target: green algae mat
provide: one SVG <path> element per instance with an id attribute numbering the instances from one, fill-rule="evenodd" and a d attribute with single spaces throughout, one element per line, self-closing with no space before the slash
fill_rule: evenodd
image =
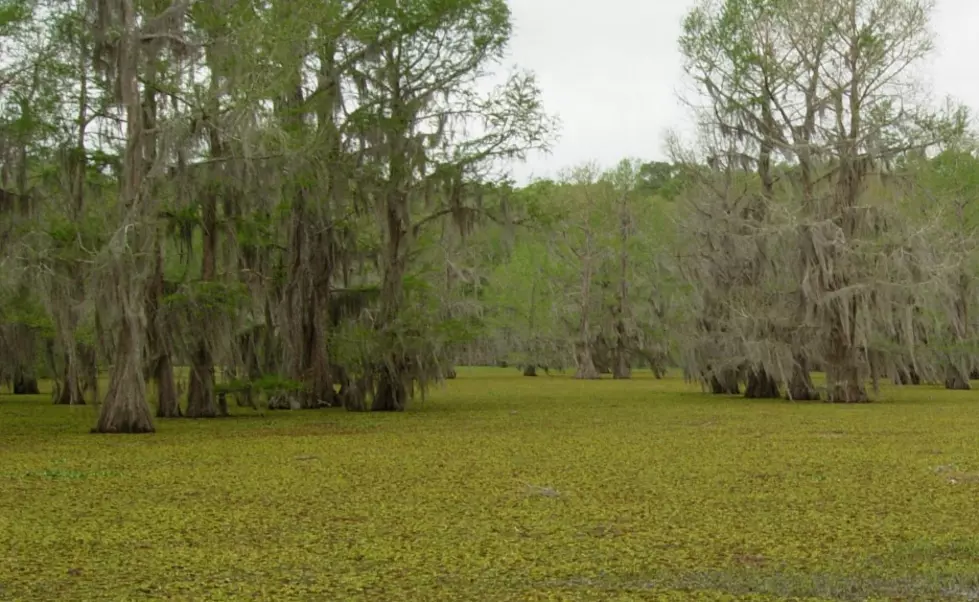
<path id="1" fill-rule="evenodd" d="M 228 419 L 160 421 L 153 436 L 89 435 L 93 408 L 52 406 L 45 398 L 0 397 L 0 600 L 418 600 L 979 600 L 979 394 L 918 387 L 884 389 L 881 403 L 854 407 L 709 397 L 679 379 L 581 382 L 563 376 L 526 378 L 508 369 L 461 369 L 459 377 L 400 415 L 354 414 L 336 411 L 260 413 L 242 409 Z"/>

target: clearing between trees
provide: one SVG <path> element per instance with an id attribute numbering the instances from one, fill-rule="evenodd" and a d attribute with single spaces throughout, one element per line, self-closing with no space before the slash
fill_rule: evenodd
<path id="1" fill-rule="evenodd" d="M 674 375 L 661 381 L 640 370 L 632 380 L 581 381 L 564 374 L 524 379 L 516 369 L 459 368 L 458 377 L 415 402 L 406 413 L 275 412 L 233 407 L 228 419 L 160 421 L 154 435 L 98 437 L 86 434 L 97 408 L 53 405 L 42 381 L 41 396 L 0 397 L 0 600 L 170 599 L 174 600 L 751 600 L 974 599 L 979 591 L 975 507 L 979 478 L 977 393 L 924 386 L 882 388 L 881 403 L 868 406 L 760 400 L 708 395 Z"/>

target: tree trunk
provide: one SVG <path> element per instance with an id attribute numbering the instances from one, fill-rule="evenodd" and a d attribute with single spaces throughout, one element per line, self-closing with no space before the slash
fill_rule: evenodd
<path id="1" fill-rule="evenodd" d="M 247 389 L 241 392 L 237 397 L 237 403 L 239 407 L 249 407 L 256 408 L 254 397 L 254 385 L 257 380 L 261 378 L 262 372 L 259 361 L 256 342 L 258 338 L 257 329 L 253 328 L 239 338 L 238 344 L 247 379 L 250 385 Z"/>
<path id="2" fill-rule="evenodd" d="M 537 369 L 536 371 L 537 366 L 534 364 L 529 364 L 524 367 L 523 372 L 523 376 L 528 377 L 537 377 Z"/>
<path id="3" fill-rule="evenodd" d="M 155 243 L 153 276 L 149 279 L 146 301 L 147 329 L 147 347 L 151 358 L 149 376 L 156 383 L 157 395 L 157 418 L 173 418 L 182 416 L 175 383 L 170 349 L 162 327 L 159 321 L 159 309 L 162 303 L 165 288 L 162 241 L 158 238 Z"/>
<path id="4" fill-rule="evenodd" d="M 631 373 L 630 356 L 626 340 L 627 335 L 624 322 L 620 319 L 616 325 L 617 337 L 616 347 L 613 353 L 613 358 L 612 373 L 614 379 L 631 379 Z"/>
<path id="5" fill-rule="evenodd" d="M 101 408 L 95 431 L 102 433 L 141 433 L 154 431 L 151 411 L 146 399 L 143 357 L 145 334 L 140 318 L 145 305 L 146 291 L 138 278 L 143 260 L 152 250 L 142 232 L 150 221 L 156 218 L 155 195 L 149 194 L 140 198 L 143 177 L 147 172 L 146 155 L 140 147 L 144 132 L 144 127 L 137 75 L 139 63 L 140 45 L 135 9 L 131 0 L 122 0 L 120 10 L 115 16 L 118 22 L 112 24 L 117 31 L 116 48 L 116 87 L 126 114 L 126 147 L 123 157 L 119 201 L 128 210 L 124 228 L 133 232 L 119 256 L 113 258 L 114 276 L 113 288 L 121 315 L 108 391 Z"/>
<path id="6" fill-rule="evenodd" d="M 631 224 L 631 216 L 628 210 L 628 196 L 623 194 L 620 199 L 620 240 L 621 246 L 619 260 L 619 286 L 617 304 L 615 311 L 617 318 L 615 327 L 616 333 L 616 344 L 613 354 L 612 371 L 614 379 L 627 379 L 631 378 L 630 356 L 628 346 L 628 333 L 625 321 L 628 295 L 628 257 L 627 246 Z"/>
<path id="7" fill-rule="evenodd" d="M 945 388 L 951 390 L 970 390 L 971 386 L 967 376 L 966 372 L 959 367 L 951 363 L 946 366 L 945 384 Z"/>
<path id="8" fill-rule="evenodd" d="M 589 380 L 600 379 L 600 375 L 593 362 L 590 345 L 586 342 L 579 342 L 576 348 L 576 358 L 577 368 L 575 376 L 576 379 L 587 379 Z"/>
<path id="9" fill-rule="evenodd" d="M 632 374 L 628 359 L 622 355 L 618 354 L 613 365 L 613 370 L 612 374 L 614 379 L 630 379 Z"/>
<path id="10" fill-rule="evenodd" d="M 214 381 L 214 361 L 208 338 L 205 333 L 198 336 L 197 347 L 192 358 L 186 417 L 192 418 L 211 418 L 219 415 L 215 402 Z M 217 232 L 217 200 L 215 191 L 208 191 L 203 195 L 202 218 L 202 264 L 201 281 L 206 282 L 214 281 L 216 274 Z M 213 156 L 221 156 L 221 146 L 212 133 L 211 150 Z"/>
<path id="11" fill-rule="evenodd" d="M 857 355 L 859 351 L 845 333 L 844 324 L 856 322 L 856 302 L 852 301 L 834 309 L 830 315 L 830 342 L 832 354 L 828 362 L 826 373 L 828 401 L 836 403 L 864 403 L 869 401 L 864 384 Z M 852 234 L 852 224 L 845 229 Z"/>
<path id="12" fill-rule="evenodd" d="M 155 369 L 153 373 L 153 378 L 156 383 L 158 400 L 157 417 L 164 418 L 176 418 L 182 415 L 174 379 L 173 367 L 169 353 L 165 352 L 160 354 L 155 363 Z"/>
<path id="13" fill-rule="evenodd" d="M 403 374 L 404 370 L 397 365 L 392 367 L 384 365 L 376 377 L 376 386 L 371 411 L 405 411 L 408 399 L 408 391 Z"/>
<path id="14" fill-rule="evenodd" d="M 819 394 L 812 382 L 809 363 L 807 358 L 800 354 L 796 354 L 792 374 L 787 391 L 787 395 L 790 400 L 797 401 L 810 401 L 819 400 Z"/>
<path id="15" fill-rule="evenodd" d="M 213 359 L 208 347 L 204 342 L 200 342 L 194 355 L 190 372 L 190 379 L 188 391 L 188 401 L 186 414 L 187 418 L 212 418 L 218 416 L 218 411 L 215 404 L 214 387 L 214 372 Z"/>
<path id="16" fill-rule="evenodd" d="M 865 389 L 858 367 L 853 363 L 845 363 L 837 361 L 830 365 L 827 370 L 828 396 L 828 401 L 835 403 L 865 403 L 870 401 Z"/>
<path id="17" fill-rule="evenodd" d="M 32 375 L 26 374 L 23 370 L 17 369 L 13 378 L 13 395 L 36 395 L 40 394 L 37 378 Z"/>
<path id="18" fill-rule="evenodd" d="M 55 405 L 84 405 L 85 403 L 79 377 L 78 363 L 73 354 L 64 353 L 64 372 L 62 381 L 56 395 L 53 400 Z"/>
<path id="19" fill-rule="evenodd" d="M 407 257 L 410 215 L 407 195 L 400 188 L 409 178 L 402 142 L 399 138 L 391 158 L 391 175 L 385 204 L 386 222 L 386 245 L 381 294 L 381 319 L 379 323 L 382 337 L 393 342 L 396 333 L 390 330 L 396 323 L 404 301 L 404 278 L 407 268 Z M 407 365 L 396 351 L 392 351 L 375 372 L 374 393 L 371 411 L 404 411 L 408 400 L 408 391 L 405 383 Z"/>
<path id="20" fill-rule="evenodd" d="M 956 341 L 965 341 L 969 339 L 972 330 L 969 326 L 969 315 L 968 311 L 970 292 L 970 279 L 963 271 L 959 278 L 957 296 L 955 304 L 955 319 L 951 324 L 950 329 Z M 954 353 L 949 359 L 946 367 L 945 388 L 952 390 L 970 390 L 971 386 L 969 382 L 969 357 L 959 353 Z"/>
<path id="21" fill-rule="evenodd" d="M 304 341 L 301 349 L 300 368 L 310 386 L 308 392 L 303 393 L 301 397 L 301 406 L 305 409 L 311 409 L 334 406 L 336 402 L 336 396 L 322 332 L 324 321 L 319 319 L 317 296 L 314 292 L 305 299 L 303 327 Z"/>
<path id="22" fill-rule="evenodd" d="M 457 372 L 455 368 L 451 366 L 446 370 L 445 377 L 445 378 L 449 380 L 458 378 L 457 377 Z"/>
<path id="23" fill-rule="evenodd" d="M 341 366 L 334 366 L 333 378 L 340 386 L 336 396 L 339 403 L 341 403 L 346 410 L 359 412 L 366 410 L 366 394 L 371 388 L 369 383 L 366 377 L 362 376 L 356 379 L 352 378 L 347 370 Z"/>
<path id="24" fill-rule="evenodd" d="M 141 355 L 142 343 L 139 339 L 139 326 L 135 323 L 136 317 L 127 312 L 123 316 L 116 344 L 112 371 L 107 395 L 101 406 L 100 416 L 94 432 L 103 433 L 149 433 L 155 431 L 152 421 L 151 411 L 146 401 L 145 381 L 143 377 Z"/>
<path id="25" fill-rule="evenodd" d="M 921 379 L 914 366 L 909 364 L 905 367 L 899 367 L 895 380 L 895 384 L 904 385 L 921 385 Z"/>
<path id="26" fill-rule="evenodd" d="M 712 373 L 710 381 L 712 393 L 720 395 L 735 395 L 740 394 L 740 385 L 737 370 L 729 368 L 713 374 Z"/>
<path id="27" fill-rule="evenodd" d="M 745 392 L 745 398 L 762 399 L 776 399 L 780 398 L 780 394 L 778 382 L 763 368 L 759 367 L 748 371 Z"/>

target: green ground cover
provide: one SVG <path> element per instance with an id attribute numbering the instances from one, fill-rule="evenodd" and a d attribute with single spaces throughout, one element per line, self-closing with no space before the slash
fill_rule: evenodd
<path id="1" fill-rule="evenodd" d="M 580 382 L 562 377 L 523 378 L 512 370 L 462 369 L 458 378 L 403 415 L 353 414 L 337 411 L 261 413 L 235 408 L 236 417 L 207 421 L 159 420 L 156 435 L 92 435 L 93 408 L 51 406 L 46 398 L 0 397 L 0 600 L 670 600 L 977 600 L 979 588 L 979 392 L 951 392 L 925 387 L 886 389 L 879 404 L 851 406 L 712 398 L 677 379 L 657 381 L 644 374 L 629 382 Z"/>

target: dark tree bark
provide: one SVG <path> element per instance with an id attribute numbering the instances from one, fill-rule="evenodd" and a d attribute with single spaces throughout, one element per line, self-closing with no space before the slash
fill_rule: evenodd
<path id="1" fill-rule="evenodd" d="M 896 378 L 896 384 L 905 385 L 921 385 L 921 378 L 914 366 L 910 364 L 903 368 L 899 368 Z"/>
<path id="2" fill-rule="evenodd" d="M 616 327 L 617 335 L 617 341 L 613 358 L 612 374 L 614 379 L 630 379 L 632 375 L 630 361 L 630 355 L 627 343 L 627 333 L 625 325 L 623 321 L 619 320 Z"/>
<path id="3" fill-rule="evenodd" d="M 383 366 L 376 377 L 376 386 L 371 411 L 404 411 L 407 405 L 408 397 L 408 387 L 403 376 L 406 371 L 402 366 L 387 367 Z"/>
<path id="4" fill-rule="evenodd" d="M 323 407 L 331 407 L 337 403 L 331 370 L 326 351 L 324 327 L 325 321 L 321 315 L 319 299 L 320 295 L 329 296 L 329 290 L 311 291 L 304 300 L 303 335 L 303 343 L 300 349 L 300 372 L 309 384 L 309 390 L 301 395 L 300 404 L 305 409 L 313 409 Z M 328 264 L 324 258 L 319 258 L 315 263 L 322 266 Z M 320 282 L 328 282 L 328 274 L 321 274 Z M 317 240 L 316 248 L 321 249 L 325 241 Z"/>
<path id="5" fill-rule="evenodd" d="M 15 372 L 13 379 L 13 394 L 18 395 L 36 395 L 40 394 L 37 378 L 32 375 L 27 374 L 23 371 L 18 369 Z"/>
<path id="6" fill-rule="evenodd" d="M 945 380 L 944 383 L 946 389 L 953 390 L 971 390 L 971 386 L 966 373 L 958 367 L 950 364 L 946 368 Z"/>
<path id="7" fill-rule="evenodd" d="M 338 368 L 337 373 L 337 379 L 340 383 L 340 389 L 338 393 L 339 400 L 347 411 L 361 412 L 367 409 L 366 397 L 368 391 L 372 389 L 368 376 L 362 376 L 356 379 L 351 378 L 342 368 Z"/>
<path id="8" fill-rule="evenodd" d="M 198 339 L 192 359 L 186 416 L 190 418 L 211 418 L 220 415 L 215 404 L 214 379 L 214 359 L 206 333 L 202 334 Z M 216 272 L 217 236 L 217 200 L 214 190 L 209 190 L 202 197 L 202 266 L 201 281 L 210 282 L 214 280 Z M 212 155 L 221 157 L 221 146 L 216 137 L 216 133 L 212 133 L 211 144 Z"/>
<path id="9" fill-rule="evenodd" d="M 165 286 L 163 267 L 163 259 L 162 242 L 158 239 L 155 245 L 155 263 L 153 275 L 148 285 L 146 304 L 148 349 L 150 356 L 149 377 L 155 382 L 157 391 L 157 418 L 173 418 L 182 416 L 175 382 L 170 349 L 159 321 L 159 309 L 162 303 Z"/>
<path id="10" fill-rule="evenodd" d="M 745 398 L 764 399 L 776 399 L 780 398 L 779 385 L 775 378 L 762 368 L 760 367 L 748 371 L 745 392 Z"/>
<path id="11" fill-rule="evenodd" d="M 262 377 L 262 371 L 257 350 L 257 341 L 259 337 L 258 329 L 254 328 L 241 336 L 238 343 L 248 381 L 253 385 L 256 381 Z M 246 390 L 242 391 L 237 397 L 237 402 L 239 407 L 256 407 L 253 387 L 249 386 Z"/>
<path id="12" fill-rule="evenodd" d="M 950 327 L 951 333 L 957 341 L 969 340 L 972 330 L 969 326 L 968 300 L 970 296 L 970 278 L 963 272 L 959 277 L 957 296 L 955 304 L 956 319 Z M 951 390 L 970 390 L 971 386 L 969 382 L 969 358 L 956 353 L 947 358 L 948 362 L 946 366 L 945 387 Z"/>
<path id="13" fill-rule="evenodd" d="M 737 370 L 733 369 L 725 369 L 717 373 L 712 374 L 710 380 L 711 390 L 713 394 L 726 395 L 736 395 L 740 393 L 740 384 Z"/>
<path id="14" fill-rule="evenodd" d="M 523 376 L 528 377 L 536 377 L 537 375 L 536 364 L 529 364 L 524 367 L 523 372 Z"/>
<path id="15" fill-rule="evenodd" d="M 615 331 L 616 335 L 615 349 L 613 350 L 612 367 L 612 374 L 614 379 L 631 379 L 631 371 L 629 345 L 629 333 L 625 321 L 628 299 L 628 260 L 627 241 L 630 235 L 631 223 L 631 217 L 628 207 L 628 195 L 623 194 L 620 198 L 619 208 L 620 212 L 620 227 L 619 231 L 621 246 L 619 257 L 619 289 L 617 293 L 617 301 L 614 311 L 616 315 Z"/>
<path id="16" fill-rule="evenodd" d="M 218 410 L 215 404 L 214 385 L 214 371 L 213 360 L 208 346 L 203 342 L 198 345 L 193 357 L 188 392 L 188 401 L 186 414 L 187 418 L 212 418 L 218 416 Z"/>
<path id="17" fill-rule="evenodd" d="M 791 378 L 787 390 L 787 395 L 790 400 L 797 401 L 813 401 L 821 399 L 819 394 L 812 382 L 809 363 L 807 358 L 802 355 L 796 355 Z"/>
<path id="18" fill-rule="evenodd" d="M 386 233 L 385 258 L 380 299 L 381 307 L 381 320 L 379 324 L 382 336 L 389 338 L 395 333 L 387 332 L 395 324 L 404 302 L 404 279 L 407 269 L 407 258 L 410 217 L 408 196 L 403 187 L 410 181 L 410 171 L 406 156 L 406 133 L 396 132 L 392 136 L 391 151 L 389 155 L 389 178 L 384 203 Z M 372 411 L 404 411 L 408 400 L 406 362 L 393 351 L 376 369 Z M 410 117 L 400 99 L 399 83 L 394 77 L 396 114 L 402 119 Z"/>
<path id="19" fill-rule="evenodd" d="M 62 380 L 53 401 L 57 405 L 84 405 L 85 403 L 78 373 L 77 360 L 72 358 L 72 354 L 64 353 L 64 371 Z"/>
<path id="20" fill-rule="evenodd" d="M 93 399 L 98 399 L 98 370 L 97 353 L 94 347 L 86 343 L 78 342 L 74 344 L 74 354 L 65 353 L 64 364 L 64 376 L 54 397 L 54 403 L 58 405 L 85 405 L 84 393 L 87 389 L 92 392 Z"/>
<path id="21" fill-rule="evenodd" d="M 157 417 L 164 418 L 176 418 L 182 415 L 175 383 L 172 363 L 169 352 L 164 352 L 158 356 L 153 373 L 153 378 L 156 383 L 158 399 Z"/>
<path id="22" fill-rule="evenodd" d="M 835 403 L 868 403 L 870 399 L 865 389 L 858 365 L 853 361 L 835 361 L 827 368 L 828 401 Z"/>

